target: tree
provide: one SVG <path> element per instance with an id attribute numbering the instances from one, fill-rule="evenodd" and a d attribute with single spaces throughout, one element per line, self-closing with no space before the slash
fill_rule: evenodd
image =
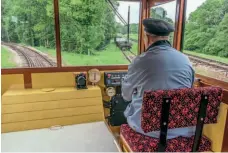
<path id="1" fill-rule="evenodd" d="M 138 34 L 138 30 L 139 30 L 138 24 L 130 24 L 130 33 L 133 34 Z"/>
<path id="2" fill-rule="evenodd" d="M 219 25 L 218 30 L 217 30 L 214 38 L 212 38 L 204 49 L 203 52 L 215 55 L 223 56 L 224 57 L 228 57 L 228 26 L 228 14 L 227 12 L 222 21 Z"/>
<path id="3" fill-rule="evenodd" d="M 112 38 L 113 38 L 116 32 L 114 13 L 109 10 L 107 2 L 104 0 L 98 2 L 94 0 L 83 0 L 71 1 L 63 0 L 59 2 L 61 7 L 60 13 L 61 23 L 61 32 L 62 50 L 67 51 L 71 51 L 84 54 L 90 55 L 95 53 L 96 49 L 103 45 Z M 65 9 L 69 7 L 71 9 Z"/>
<path id="4" fill-rule="evenodd" d="M 59 0 L 60 4 L 59 3 L 60 9 L 59 8 L 60 16 L 60 23 L 61 41 L 62 51 L 66 51 L 91 55 L 94 54 L 98 46 L 105 44 L 112 39 L 117 31 L 116 27 L 114 14 L 109 9 L 106 0 L 99 0 L 99 2 L 96 0 Z M 2 26 L 1 30 L 3 35 L 2 36 L 2 41 L 12 42 L 17 43 L 21 43 L 32 46 L 43 46 L 47 48 L 54 48 L 56 43 L 55 42 L 55 34 L 54 17 L 53 0 L 2 0 Z M 119 4 L 114 0 L 112 0 L 117 8 Z"/>
<path id="5" fill-rule="evenodd" d="M 200 7 L 197 8 L 197 10 L 191 13 L 189 18 L 187 22 L 186 21 L 185 38 L 185 44 L 184 48 L 187 50 L 202 52 L 209 54 L 224 56 L 227 54 L 223 52 L 221 53 L 219 52 L 222 50 L 226 50 L 225 48 L 221 49 L 221 47 L 225 47 L 226 46 L 222 45 L 224 40 L 228 38 L 228 37 L 222 34 L 227 32 L 226 31 L 224 27 L 227 23 L 225 15 L 228 11 L 228 1 L 226 0 L 207 0 L 207 1 L 203 3 Z M 215 46 L 219 47 L 215 50 Z"/>
<path id="6" fill-rule="evenodd" d="M 2 31 L 4 31 L 5 36 L 1 39 L 4 41 L 8 41 L 18 43 L 22 43 L 33 46 L 38 46 L 40 45 L 48 47 L 53 47 L 56 45 L 54 44 L 50 45 L 50 42 L 54 42 L 54 21 L 53 23 L 54 16 L 48 16 L 47 11 L 47 7 L 49 6 L 53 6 L 53 5 L 52 1 L 48 0 L 19 0 L 21 1 L 15 0 L 9 0 L 11 1 L 3 0 L 2 3 L 3 10 L 2 15 Z"/>

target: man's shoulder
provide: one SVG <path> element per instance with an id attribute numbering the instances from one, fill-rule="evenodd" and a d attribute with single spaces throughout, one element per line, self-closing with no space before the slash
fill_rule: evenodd
<path id="1" fill-rule="evenodd" d="M 190 61 L 187 55 L 186 55 L 180 51 L 179 51 L 174 48 L 171 47 L 164 49 L 166 51 L 164 52 L 158 49 L 153 50 L 155 51 L 150 51 L 144 52 L 139 55 L 138 54 L 132 62 L 131 65 L 136 65 L 144 63 L 147 63 L 149 59 L 150 60 L 153 60 L 153 58 L 160 58 L 160 56 L 163 60 L 164 58 L 163 54 L 164 55 L 167 54 L 169 58 L 170 57 L 175 57 L 177 59 L 181 59 L 179 60 L 185 61 L 189 63 Z M 157 56 L 154 55 L 159 55 Z"/>
<path id="2" fill-rule="evenodd" d="M 182 52 L 175 49 L 176 50 L 176 54 L 181 58 L 184 60 L 188 61 L 189 63 L 190 61 L 189 57 Z"/>
<path id="3" fill-rule="evenodd" d="M 145 61 L 146 56 L 146 52 L 143 53 L 139 54 L 141 55 L 137 55 L 131 63 L 131 65 L 137 65 Z"/>
<path id="4" fill-rule="evenodd" d="M 170 47 L 169 46 L 168 51 L 171 55 L 172 57 L 176 56 L 174 57 L 181 59 L 185 61 L 190 62 L 190 61 L 187 55 L 186 55 L 182 52 L 172 47 Z"/>

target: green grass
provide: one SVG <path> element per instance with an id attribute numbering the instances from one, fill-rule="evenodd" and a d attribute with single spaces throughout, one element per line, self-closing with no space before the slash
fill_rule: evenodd
<path id="1" fill-rule="evenodd" d="M 134 41 L 132 48 L 132 52 L 136 54 L 137 56 L 138 52 L 138 43 L 135 43 Z"/>
<path id="2" fill-rule="evenodd" d="M 6 48 L 2 46 L 1 47 L 1 67 L 4 68 L 13 68 L 17 67 L 16 63 L 13 61 L 13 55 L 14 57 L 13 53 L 12 53 Z"/>
<path id="3" fill-rule="evenodd" d="M 204 53 L 199 53 L 191 51 L 184 51 L 184 53 L 189 53 L 187 54 L 193 55 L 204 58 L 213 60 L 221 62 L 228 64 L 228 58 L 216 56 L 203 54 Z"/>
<path id="4" fill-rule="evenodd" d="M 116 47 L 114 43 L 110 43 L 104 51 L 102 51 L 99 52 L 95 55 L 90 55 L 92 56 L 78 54 L 66 52 L 62 52 L 62 56 L 64 63 L 68 64 L 66 65 L 77 66 L 82 66 L 101 65 L 112 65 L 125 64 L 129 64 L 129 63 L 124 57 L 120 50 Z"/>
<path id="5" fill-rule="evenodd" d="M 56 57 L 56 49 L 46 48 L 42 46 L 40 47 L 35 47 L 37 50 L 42 51 L 42 52 L 47 54 L 53 57 Z"/>
<path id="6" fill-rule="evenodd" d="M 130 38 L 137 40 L 138 40 L 138 34 L 130 34 Z"/>
<path id="7" fill-rule="evenodd" d="M 112 43 L 108 45 L 105 50 L 97 52 L 96 51 L 96 55 L 91 55 L 91 56 L 69 52 L 63 51 L 61 52 L 62 60 L 63 64 L 66 66 L 84 66 L 103 65 L 114 65 L 129 64 L 129 63 L 124 57 L 122 53 L 119 48 L 116 47 L 114 43 Z M 54 57 L 56 56 L 56 52 L 55 49 L 47 49 L 44 47 L 37 47 L 37 49 Z"/>
<path id="8" fill-rule="evenodd" d="M 138 34 L 131 34 L 128 36 L 132 39 L 138 40 Z M 123 36 L 127 38 L 127 35 L 125 35 Z"/>

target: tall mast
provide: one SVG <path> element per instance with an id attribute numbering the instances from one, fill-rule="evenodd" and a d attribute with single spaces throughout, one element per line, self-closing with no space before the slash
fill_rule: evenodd
<path id="1" fill-rule="evenodd" d="M 130 28 L 130 5 L 128 8 L 128 32 L 127 36 L 128 42 L 129 44 L 129 40 Z"/>

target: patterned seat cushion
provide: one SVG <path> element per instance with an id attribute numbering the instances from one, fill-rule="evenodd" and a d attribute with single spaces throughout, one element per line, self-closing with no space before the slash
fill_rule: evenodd
<path id="1" fill-rule="evenodd" d="M 159 139 L 149 137 L 136 132 L 130 128 L 127 124 L 123 124 L 125 125 L 121 125 L 120 133 L 123 137 L 133 152 L 156 152 L 158 148 Z M 182 137 L 178 137 L 173 139 L 167 140 L 167 143 L 166 152 L 190 152 L 192 149 L 193 142 L 194 140 L 194 136 L 189 138 Z M 199 152 L 210 151 L 211 151 L 211 143 L 207 137 L 203 136 L 200 143 Z"/>
<path id="2" fill-rule="evenodd" d="M 208 102 L 204 124 L 209 124 L 216 123 L 219 110 L 219 106 L 221 102 L 222 98 L 222 89 L 217 87 L 203 87 L 199 88 L 192 88 L 178 89 L 168 90 L 146 91 L 144 94 L 143 100 L 141 120 L 142 128 L 145 133 L 153 131 L 157 131 L 160 130 L 160 122 L 162 106 L 163 98 L 170 98 L 171 100 L 170 108 L 169 113 L 169 118 L 168 127 L 169 129 L 185 127 L 194 126 L 197 124 L 198 113 L 202 95 L 207 95 L 208 99 Z"/>

